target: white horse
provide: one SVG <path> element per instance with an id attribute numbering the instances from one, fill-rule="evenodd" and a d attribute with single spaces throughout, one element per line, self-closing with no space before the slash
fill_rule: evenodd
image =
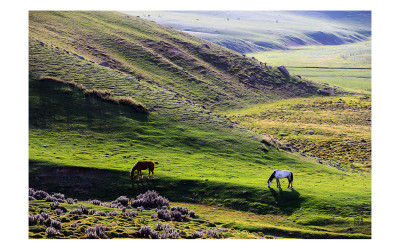
<path id="1" fill-rule="evenodd" d="M 281 186 L 279 180 L 279 179 L 283 178 L 287 178 L 289 182 L 288 188 L 292 187 L 293 183 L 293 173 L 287 170 L 275 170 L 271 175 L 268 180 L 268 187 L 270 187 L 273 179 L 275 178 L 277 183 L 277 187 L 280 188 L 281 188 Z"/>

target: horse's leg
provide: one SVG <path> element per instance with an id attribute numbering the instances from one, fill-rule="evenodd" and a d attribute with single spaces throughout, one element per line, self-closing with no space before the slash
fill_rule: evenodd
<path id="1" fill-rule="evenodd" d="M 151 171 L 149 167 L 149 173 L 147 177 L 148 180 L 150 177 L 150 175 Z"/>
<path id="2" fill-rule="evenodd" d="M 288 188 L 290 188 L 290 177 L 287 177 L 288 181 Z"/>
<path id="3" fill-rule="evenodd" d="M 277 187 L 280 188 L 280 182 L 278 178 L 276 178 L 277 183 Z"/>

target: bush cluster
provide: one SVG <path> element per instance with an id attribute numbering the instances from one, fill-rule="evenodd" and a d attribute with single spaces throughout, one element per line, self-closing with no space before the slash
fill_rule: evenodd
<path id="1" fill-rule="evenodd" d="M 151 191 L 149 190 L 143 194 L 138 195 L 136 199 L 131 199 L 131 203 L 133 207 L 141 207 L 141 206 L 148 209 L 155 208 L 160 208 L 164 206 L 169 207 L 169 201 L 168 199 L 164 197 L 159 195 L 156 191 Z"/>
<path id="2" fill-rule="evenodd" d="M 87 237 L 90 239 L 102 238 L 106 238 L 105 231 L 106 231 L 106 227 L 103 225 L 97 225 L 94 227 L 88 227 L 86 231 Z"/>

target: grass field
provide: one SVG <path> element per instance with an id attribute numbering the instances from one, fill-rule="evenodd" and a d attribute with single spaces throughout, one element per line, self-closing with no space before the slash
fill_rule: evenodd
<path id="1" fill-rule="evenodd" d="M 283 65 L 293 74 L 300 75 L 308 79 L 323 83 L 327 83 L 331 86 L 337 86 L 351 92 L 355 92 L 370 95 L 371 93 L 371 41 L 365 41 L 351 44 L 324 46 L 308 46 L 291 48 L 290 50 L 276 50 L 265 52 L 248 54 L 248 56 L 253 56 L 259 60 L 275 66 Z"/>
<path id="2" fill-rule="evenodd" d="M 360 167 L 364 170 L 370 171 L 371 163 L 371 100 L 362 96 L 341 96 L 339 97 L 327 97 L 307 98 L 285 100 L 259 105 L 255 105 L 248 108 L 235 111 L 229 111 L 226 115 L 232 120 L 263 133 L 274 137 L 285 143 L 289 143 L 304 153 L 323 159 L 349 163 L 348 168 L 352 162 L 355 166 Z"/>
<path id="3" fill-rule="evenodd" d="M 154 190 L 171 201 L 173 205 L 183 205 L 195 210 L 199 220 L 193 220 L 174 226 L 183 233 L 182 238 L 189 237 L 193 231 L 219 228 L 228 229 L 223 234 L 228 238 L 371 238 L 371 173 L 333 167 L 319 163 L 316 159 L 263 146 L 262 134 L 226 118 L 231 115 L 217 110 L 230 110 L 234 107 L 256 106 L 263 100 L 293 97 L 306 98 L 306 104 L 312 106 L 325 100 L 310 98 L 319 85 L 307 85 L 306 81 L 293 78 L 286 84 L 278 85 L 282 75 L 276 69 L 264 76 L 275 83 L 260 90 L 263 85 L 255 82 L 243 84 L 238 88 L 209 80 L 205 81 L 209 86 L 220 90 L 221 99 L 201 99 L 208 93 L 202 93 L 200 85 L 189 93 L 190 98 L 186 98 L 184 89 L 189 88 L 183 77 L 177 80 L 173 89 L 153 79 L 165 79 L 171 76 L 168 66 L 139 81 L 133 73 L 144 72 L 151 74 L 154 61 L 145 53 L 141 55 L 140 63 L 129 56 L 114 57 L 126 71 L 100 66 L 95 50 L 85 50 L 83 46 L 59 37 L 53 37 L 47 33 L 45 43 L 41 41 L 37 29 L 30 39 L 29 71 L 29 187 L 50 192 L 58 192 L 79 200 L 74 206 L 62 205 L 69 211 L 79 204 L 87 205 L 86 200 L 93 199 L 109 202 L 121 196 L 134 197 L 149 190 Z M 110 231 L 106 232 L 108 237 L 137 238 L 140 225 L 148 224 L 153 227 L 160 219 L 149 218 L 153 212 L 145 210 L 137 218 L 126 220 L 121 216 L 101 219 L 87 216 L 75 218 L 69 214 L 53 217 L 62 222 L 66 230 L 61 232 L 60 238 L 71 237 L 85 238 L 84 230 L 98 223 L 106 224 Z M 86 96 L 82 88 L 108 90 L 118 97 L 128 96 L 144 104 L 151 111 L 147 114 L 139 113 L 129 107 L 105 101 L 92 96 Z M 140 160 L 156 161 L 155 180 L 132 181 L 129 177 L 129 171 L 134 163 Z M 288 169 L 294 172 L 294 189 L 285 188 L 287 182 L 283 180 L 282 189 L 267 186 L 266 180 L 274 169 Z M 123 27 L 132 30 L 137 28 L 134 21 L 124 19 L 125 15 L 110 13 L 84 13 L 72 12 L 67 20 L 80 20 L 83 16 L 102 19 L 106 23 L 121 19 L 125 20 Z M 360 110 L 364 117 L 368 117 L 368 102 L 355 98 L 345 98 L 343 105 L 333 98 L 329 112 L 335 113 L 335 107 L 347 110 L 349 117 L 354 107 Z M 252 77 L 262 75 L 262 66 L 251 64 L 251 59 L 232 54 L 232 58 L 243 58 L 242 73 L 253 73 Z M 44 210 L 50 204 L 40 201 L 29 201 L 31 216 Z M 44 238 L 46 229 L 43 225 L 32 225 L 30 229 L 30 237 Z M 231 64 L 220 61 L 214 72 L 229 76 Z M 139 21 L 142 26 L 163 29 L 147 21 Z M 100 31 L 97 37 L 91 37 L 91 42 L 111 33 Z M 74 52 L 83 52 L 91 60 L 82 60 Z M 249 110 L 238 110 L 236 116 L 251 114 Z M 179 33 L 172 33 L 177 40 L 182 39 L 189 41 L 189 37 L 180 37 Z M 63 13 L 39 13 L 49 18 Z M 227 57 L 231 52 L 216 49 L 215 53 L 220 53 Z M 259 92 L 259 99 L 251 100 L 256 88 Z M 287 99 L 287 106 L 301 108 Z M 70 223 L 79 223 L 80 227 L 70 229 Z M 157 32 L 149 28 L 153 40 Z M 347 123 L 334 116 L 334 122 Z M 34 29 L 44 28 L 36 22 Z M 106 50 L 105 55 L 117 55 Z M 277 107 L 271 109 L 288 112 Z M 320 131 L 314 128 L 318 137 Z M 179 89 L 183 95 L 176 94 Z M 212 112 L 208 107 L 216 108 Z"/>

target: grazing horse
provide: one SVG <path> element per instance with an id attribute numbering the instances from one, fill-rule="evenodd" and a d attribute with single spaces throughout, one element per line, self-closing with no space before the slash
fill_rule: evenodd
<path id="1" fill-rule="evenodd" d="M 133 166 L 130 172 L 130 176 L 132 180 L 135 176 L 135 172 L 136 170 L 138 171 L 137 180 L 139 180 L 139 174 L 142 179 L 143 179 L 142 172 L 140 171 L 144 170 L 149 169 L 149 173 L 148 177 L 149 179 L 150 175 L 151 172 L 154 180 L 154 172 L 155 164 L 151 161 L 139 161 Z"/>
<path id="2" fill-rule="evenodd" d="M 293 183 L 293 173 L 289 171 L 285 170 L 275 170 L 271 175 L 268 180 L 268 186 L 269 188 L 271 184 L 273 179 L 275 178 L 277 183 L 277 187 L 280 188 L 281 188 L 280 182 L 279 179 L 283 178 L 287 178 L 289 182 L 288 188 L 292 187 Z"/>

